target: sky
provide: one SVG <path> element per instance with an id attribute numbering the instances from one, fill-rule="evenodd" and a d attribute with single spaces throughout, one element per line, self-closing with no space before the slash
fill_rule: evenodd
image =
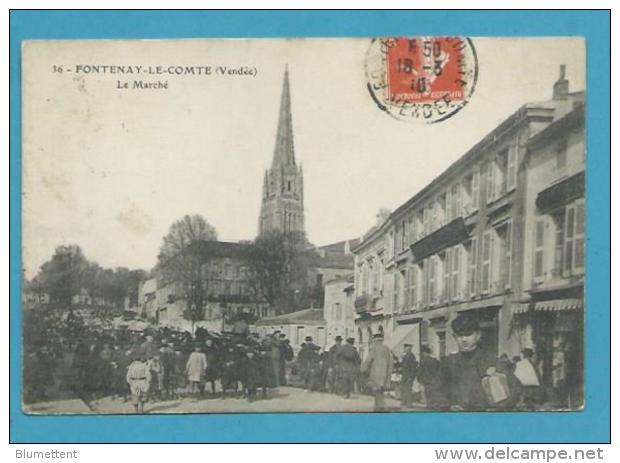
<path id="1" fill-rule="evenodd" d="M 256 236 L 264 170 L 271 166 L 284 68 L 289 65 L 296 162 L 303 165 L 306 225 L 309 240 L 318 245 L 359 237 L 373 225 L 379 208 L 395 209 L 416 193 L 525 102 L 548 100 L 561 65 L 565 63 L 571 91 L 585 90 L 585 43 L 579 38 L 472 38 L 478 59 L 478 82 L 469 103 L 453 117 L 433 125 L 397 120 L 379 110 L 366 89 L 364 62 L 370 39 L 310 39 L 90 41 L 44 41 L 27 43 L 23 50 L 22 256 L 26 277 L 32 277 L 60 244 L 78 244 L 88 258 L 105 267 L 153 268 L 164 235 L 174 221 L 187 214 L 201 214 L 216 230 L 221 241 L 251 240 Z M 139 75 L 84 72 L 87 65 L 158 66 L 211 66 L 211 75 Z M 167 83 L 167 88 L 151 89 L 118 88 L 136 81 Z M 217 74 L 217 67 L 256 71 L 255 75 Z"/>

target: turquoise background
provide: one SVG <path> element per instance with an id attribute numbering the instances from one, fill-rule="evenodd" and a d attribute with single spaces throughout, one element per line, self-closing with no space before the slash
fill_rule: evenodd
<path id="1" fill-rule="evenodd" d="M 10 395 L 10 440 L 15 443 L 108 442 L 430 442 L 486 443 L 497 442 L 530 443 L 591 443 L 610 442 L 610 13 L 606 11 L 295 11 L 11 11 L 10 18 L 10 327 L 11 390 Z M 266 414 L 42 417 L 24 415 L 20 409 L 21 377 L 20 326 L 21 174 L 20 42 L 27 39 L 171 38 L 212 37 L 275 37 L 439 35 L 443 34 L 474 36 L 584 36 L 587 40 L 587 217 L 586 408 L 583 412 L 560 413 L 497 413 L 301 414 Z"/>

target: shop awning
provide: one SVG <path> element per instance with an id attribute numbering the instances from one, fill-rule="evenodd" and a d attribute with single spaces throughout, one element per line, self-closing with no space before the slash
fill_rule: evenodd
<path id="1" fill-rule="evenodd" d="M 411 249 L 416 260 L 421 260 L 443 249 L 454 245 L 466 239 L 469 235 L 463 217 L 458 217 L 432 233 L 412 244 Z"/>
<path id="2" fill-rule="evenodd" d="M 413 341 L 413 334 L 417 324 L 411 324 L 407 325 L 397 325 L 396 329 L 385 339 L 384 344 L 393 351 L 400 347 L 408 341 L 411 342 Z"/>
<path id="3" fill-rule="evenodd" d="M 530 303 L 516 303 L 512 305 L 512 313 L 515 314 L 522 314 L 528 312 L 528 311 L 530 307 Z"/>
<path id="4" fill-rule="evenodd" d="M 544 301 L 540 301 L 536 302 L 534 306 L 534 310 L 539 311 L 555 311 L 574 310 L 578 310 L 583 308 L 583 300 L 579 299 L 553 299 L 555 300 Z"/>
<path id="5" fill-rule="evenodd" d="M 536 199 L 536 205 L 541 214 L 562 205 L 566 204 L 574 199 L 584 196 L 585 186 L 585 173 L 582 171 L 540 192 Z"/>

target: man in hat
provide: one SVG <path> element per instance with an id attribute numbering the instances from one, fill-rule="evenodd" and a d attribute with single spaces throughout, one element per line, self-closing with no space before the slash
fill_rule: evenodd
<path id="1" fill-rule="evenodd" d="M 420 349 L 420 361 L 417 374 L 418 382 L 424 387 L 424 400 L 427 408 L 435 410 L 440 410 L 450 408 L 445 393 L 442 380 L 442 370 L 440 361 L 433 357 L 430 346 L 423 344 Z"/>
<path id="2" fill-rule="evenodd" d="M 411 408 L 413 400 L 413 383 L 417 373 L 418 363 L 416 358 L 412 351 L 412 344 L 404 344 L 404 353 L 400 363 L 401 375 L 401 398 L 400 396 L 401 404 L 401 408 Z"/>
<path id="3" fill-rule="evenodd" d="M 360 356 L 356 348 L 354 347 L 355 339 L 351 337 L 346 339 L 346 344 L 342 346 L 338 354 L 337 360 L 340 377 L 340 391 L 345 398 L 349 398 L 353 388 L 353 384 L 358 372 L 361 361 Z"/>
<path id="4" fill-rule="evenodd" d="M 256 352 L 253 348 L 248 348 L 243 355 L 240 361 L 243 392 L 248 401 L 251 402 L 255 401 L 257 388 L 262 385 L 261 366 L 261 361 Z"/>
<path id="5" fill-rule="evenodd" d="M 340 380 L 340 375 L 338 361 L 338 356 L 342 347 L 342 342 L 343 338 L 339 335 L 335 337 L 335 344 L 331 346 L 328 352 L 327 379 L 328 386 L 328 390 L 330 393 L 334 393 L 338 392 Z"/>
<path id="6" fill-rule="evenodd" d="M 373 336 L 373 345 L 363 363 L 361 369 L 362 373 L 368 374 L 368 385 L 372 392 L 374 397 L 374 411 L 387 411 L 383 393 L 391 387 L 391 378 L 393 367 L 393 355 L 390 349 L 382 343 L 384 338 L 383 333 L 378 333 Z"/>
<path id="7" fill-rule="evenodd" d="M 126 379 L 131 391 L 132 401 L 136 413 L 144 413 L 144 403 L 146 402 L 147 396 L 149 390 L 151 377 L 150 370 L 146 361 L 146 353 L 144 349 L 138 348 L 133 355 L 133 360 L 127 369 Z"/>
<path id="8" fill-rule="evenodd" d="M 279 346 L 280 352 L 278 373 L 279 375 L 279 383 L 284 386 L 288 385 L 287 384 L 286 369 L 286 362 L 292 360 L 294 356 L 294 353 L 289 341 L 284 333 L 280 333 L 280 339 Z"/>
<path id="9" fill-rule="evenodd" d="M 196 396 L 200 395 L 203 390 L 206 370 L 208 366 L 206 356 L 201 350 L 200 346 L 197 342 L 194 348 L 194 351 L 190 354 L 185 367 L 185 371 L 190 388 L 190 393 Z"/>
<path id="10" fill-rule="evenodd" d="M 280 381 L 280 360 L 281 356 L 280 345 L 280 331 L 276 330 L 272 335 L 270 340 L 271 352 L 270 351 L 272 365 L 272 369 L 273 381 L 275 387 L 277 387 L 281 384 Z"/>
<path id="11" fill-rule="evenodd" d="M 452 322 L 451 326 L 459 352 L 451 354 L 447 357 L 444 372 L 447 391 L 450 405 L 453 410 L 482 410 L 490 408 L 506 408 L 514 403 L 511 391 L 505 387 L 498 387 L 494 390 L 500 393 L 492 397 L 485 391 L 484 384 L 490 380 L 497 381 L 502 373 L 497 373 L 497 358 L 491 353 L 479 348 L 481 333 L 477 317 L 467 312 L 459 314 Z"/>
<path id="12" fill-rule="evenodd" d="M 524 348 L 522 351 L 522 359 L 515 364 L 514 375 L 520 383 L 522 392 L 522 396 L 521 400 L 524 407 L 529 409 L 534 408 L 536 404 L 542 400 L 542 391 L 541 387 L 542 383 L 541 376 L 535 358 L 535 352 L 530 348 Z"/>

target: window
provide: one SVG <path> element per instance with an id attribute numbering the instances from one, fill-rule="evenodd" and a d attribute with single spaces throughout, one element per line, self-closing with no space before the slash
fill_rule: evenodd
<path id="1" fill-rule="evenodd" d="M 482 251 L 481 274 L 481 293 L 489 293 L 491 288 L 492 268 L 493 235 L 493 230 L 488 230 L 483 234 L 482 241 Z"/>
<path id="2" fill-rule="evenodd" d="M 342 307 L 340 303 L 334 303 L 333 308 L 333 318 L 336 320 L 342 320 Z"/>
<path id="3" fill-rule="evenodd" d="M 536 221 L 534 233 L 534 244 L 535 248 L 534 253 L 534 279 L 541 279 L 544 275 L 544 242 L 545 220 L 543 216 Z"/>
<path id="4" fill-rule="evenodd" d="M 408 241 L 407 234 L 407 222 L 404 220 L 402 220 L 401 227 L 400 249 L 398 250 L 403 251 L 407 246 L 407 239 Z"/>
<path id="5" fill-rule="evenodd" d="M 425 215 L 425 210 L 426 209 L 422 208 L 415 214 L 416 220 L 416 225 L 415 229 L 417 234 L 416 233 L 415 239 L 416 241 L 420 239 L 424 236 L 425 230 L 425 219 L 426 219 Z"/>
<path id="6" fill-rule="evenodd" d="M 398 255 L 401 249 L 401 246 L 400 248 L 402 242 L 400 234 L 400 229 L 397 223 L 395 226 L 394 235 L 393 248 L 393 255 L 396 256 Z"/>
<path id="7" fill-rule="evenodd" d="M 372 288 L 373 294 L 378 292 L 379 291 L 380 283 L 380 275 L 381 265 L 379 264 L 377 265 L 373 265 L 372 268 Z"/>
<path id="8" fill-rule="evenodd" d="M 565 208 L 562 208 L 552 214 L 551 215 L 555 229 L 554 265 L 551 271 L 552 277 L 561 277 L 564 265 L 564 232 L 566 212 Z"/>
<path id="9" fill-rule="evenodd" d="M 477 237 L 473 237 L 470 242 L 469 249 L 469 261 L 468 290 L 470 297 L 476 296 L 477 292 L 477 264 L 478 242 Z"/>
<path id="10" fill-rule="evenodd" d="M 362 265 L 362 269 L 361 288 L 361 294 L 365 294 L 369 289 L 367 285 L 368 281 L 368 265 L 365 261 Z"/>
<path id="11" fill-rule="evenodd" d="M 452 186 L 451 193 L 451 217 L 449 217 L 450 220 L 454 219 L 462 215 L 461 208 L 461 183 L 457 183 Z"/>
<path id="12" fill-rule="evenodd" d="M 498 240 L 498 264 L 497 268 L 498 272 L 496 290 L 501 291 L 511 287 L 512 245 L 512 226 L 510 220 L 504 224 L 496 228 L 496 233 Z"/>
<path id="13" fill-rule="evenodd" d="M 490 168 L 492 173 L 490 177 L 493 185 L 491 188 L 492 194 L 490 201 L 497 199 L 504 195 L 507 191 L 507 182 L 508 156 L 509 150 L 505 149 L 496 155 L 495 159 Z"/>
<path id="14" fill-rule="evenodd" d="M 296 337 L 295 344 L 300 344 L 304 339 L 305 338 L 304 333 L 304 326 L 297 326 L 295 331 Z"/>
<path id="15" fill-rule="evenodd" d="M 396 313 L 398 312 L 399 290 L 400 290 L 399 285 L 399 272 L 395 270 L 393 278 L 393 312 Z"/>
<path id="16" fill-rule="evenodd" d="M 437 268 L 437 256 L 431 256 L 428 260 L 428 287 L 429 305 L 434 305 L 437 301 L 437 284 L 436 280 Z"/>
<path id="17" fill-rule="evenodd" d="M 435 203 L 433 220 L 434 224 L 433 229 L 440 228 L 445 224 L 446 214 L 446 210 L 448 202 L 447 199 L 447 193 L 442 193 L 444 194 L 439 195 Z"/>
<path id="18" fill-rule="evenodd" d="M 413 215 L 409 217 L 408 222 L 408 239 L 407 246 L 411 245 L 412 244 L 416 241 L 416 221 Z"/>

